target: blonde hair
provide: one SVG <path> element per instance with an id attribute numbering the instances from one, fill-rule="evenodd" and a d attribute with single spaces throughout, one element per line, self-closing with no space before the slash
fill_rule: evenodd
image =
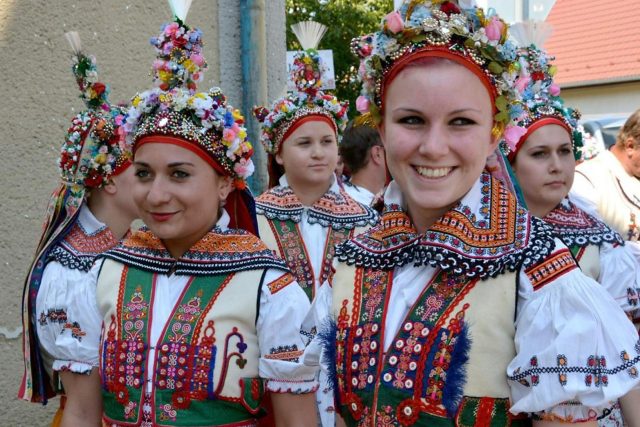
<path id="1" fill-rule="evenodd" d="M 635 144 L 640 144 L 640 109 L 638 109 L 629 117 L 621 129 L 617 136 L 616 145 L 620 146 L 624 146 L 626 140 L 631 138 L 637 143 Z"/>

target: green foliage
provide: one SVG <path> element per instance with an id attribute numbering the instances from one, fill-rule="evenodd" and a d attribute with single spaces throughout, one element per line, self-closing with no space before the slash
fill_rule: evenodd
<path id="1" fill-rule="evenodd" d="M 350 42 L 354 38 L 377 30 L 383 17 L 393 10 L 393 0 L 286 0 L 287 24 L 287 50 L 299 50 L 300 46 L 290 28 L 291 25 L 301 21 L 312 20 L 325 24 L 328 29 L 318 49 L 332 49 L 336 79 L 336 88 L 335 95 L 341 100 L 348 100 L 350 104 L 349 117 L 354 117 L 358 114 L 355 108 L 355 101 L 360 91 L 360 85 L 357 79 L 358 58 L 350 52 Z"/>

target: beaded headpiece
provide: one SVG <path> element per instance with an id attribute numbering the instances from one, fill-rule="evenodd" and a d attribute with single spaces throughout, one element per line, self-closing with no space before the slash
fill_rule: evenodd
<path id="1" fill-rule="evenodd" d="M 583 139 L 578 123 L 580 116 L 579 111 L 566 107 L 560 95 L 560 87 L 552 81 L 557 68 L 551 62 L 555 59 L 542 49 L 544 42 L 551 32 L 551 27 L 547 23 L 531 21 L 517 24 L 512 27 L 512 34 L 520 46 L 517 52 L 517 56 L 520 67 L 514 85 L 522 96 L 523 112 L 517 117 L 518 131 L 513 137 L 501 144 L 501 148 L 508 157 L 510 161 L 514 160 L 517 153 L 529 136 L 537 129 L 547 124 L 556 124 L 564 127 L 571 136 L 574 153 L 577 159 L 580 155 Z"/>
<path id="2" fill-rule="evenodd" d="M 291 27 L 304 50 L 295 55 L 291 74 L 296 90 L 274 101 L 270 109 L 263 107 L 257 107 L 254 111 L 255 116 L 261 124 L 261 141 L 267 153 L 274 155 L 280 151 L 282 143 L 293 130 L 298 122 L 306 117 L 316 116 L 330 123 L 338 136 L 346 126 L 347 122 L 348 103 L 339 101 L 335 96 L 320 90 L 322 83 L 321 78 L 322 64 L 316 48 L 326 29 L 324 25 L 311 21 L 305 21 Z"/>
<path id="3" fill-rule="evenodd" d="M 486 15 L 483 10 L 469 4 L 458 6 L 455 2 L 438 0 L 415 0 L 404 2 L 400 8 L 386 16 L 379 31 L 352 40 L 351 49 L 360 59 L 359 76 L 363 84 L 361 94 L 355 103 L 359 112 L 371 115 L 375 123 L 380 123 L 385 88 L 406 65 L 421 57 L 434 57 L 450 59 L 463 65 L 479 76 L 489 91 L 494 105 L 495 118 L 494 135 L 499 136 L 516 124 L 514 119 L 519 113 L 518 94 L 511 83 L 517 71 L 516 46 L 507 39 L 507 25 L 491 8 Z"/>
<path id="4" fill-rule="evenodd" d="M 81 50 L 80 38 L 76 32 L 70 32 L 65 34 L 75 54 L 74 64 L 72 69 L 87 109 L 74 117 L 62 147 L 58 163 L 62 180 L 68 185 L 86 188 L 100 188 L 105 185 L 109 178 L 123 171 L 130 163 L 130 153 L 126 148 L 124 131 L 121 126 L 124 117 L 122 107 L 112 106 L 108 101 L 109 87 L 97 79 L 97 70 L 95 58 L 84 54 Z"/>
<path id="5" fill-rule="evenodd" d="M 235 187 L 243 190 L 246 186 L 246 179 L 255 171 L 252 160 L 253 148 L 248 140 L 243 117 L 240 111 L 227 104 L 226 99 L 220 88 L 215 87 L 206 92 L 196 92 L 196 84 L 201 81 L 207 65 L 202 53 L 202 34 L 200 30 L 191 28 L 183 22 L 189 9 L 184 2 L 172 1 L 174 21 L 163 26 L 159 36 L 151 38 L 151 44 L 156 48 L 157 58 L 153 64 L 154 88 L 136 95 L 127 114 L 125 126 L 128 143 L 132 145 L 134 151 L 145 142 L 161 142 L 164 138 L 177 138 L 192 144 L 206 154 L 206 159 L 221 175 L 233 177 Z"/>

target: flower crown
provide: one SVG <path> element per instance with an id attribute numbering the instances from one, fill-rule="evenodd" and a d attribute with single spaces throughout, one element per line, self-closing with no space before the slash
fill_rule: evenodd
<path id="1" fill-rule="evenodd" d="M 304 50 L 295 54 L 290 76 L 295 84 L 296 90 L 274 101 L 270 108 L 258 107 L 254 109 L 254 114 L 261 125 L 261 135 L 260 140 L 268 154 L 276 155 L 280 150 L 281 145 L 286 134 L 299 119 L 312 115 L 318 115 L 326 117 L 333 123 L 335 132 L 339 136 L 346 126 L 348 119 L 348 102 L 341 102 L 333 95 L 320 90 L 322 83 L 321 78 L 322 64 L 316 47 L 327 28 L 322 25 L 311 21 L 307 21 L 292 27 Z"/>
<path id="2" fill-rule="evenodd" d="M 516 125 L 512 138 L 506 139 L 500 149 L 512 160 L 531 130 L 531 126 L 543 119 L 548 118 L 559 120 L 570 131 L 575 157 L 579 158 L 583 141 L 583 137 L 578 124 L 581 115 L 579 111 L 565 106 L 563 100 L 560 96 L 560 87 L 553 81 L 556 71 L 556 66 L 551 63 L 555 58 L 534 43 L 542 44 L 545 37 L 530 35 L 525 38 L 523 27 L 529 27 L 528 32 L 534 32 L 533 27 L 541 24 L 528 22 L 521 24 L 514 29 L 514 37 L 519 40 L 522 47 L 517 50 L 517 59 L 520 66 L 518 75 L 513 84 L 520 94 L 522 101 L 523 111 L 517 118 Z M 539 32 L 545 30 L 535 29 Z"/>
<path id="3" fill-rule="evenodd" d="M 463 61 L 478 69 L 486 78 L 494 92 L 495 121 L 494 134 L 499 135 L 511 126 L 515 126 L 514 119 L 520 113 L 518 95 L 511 83 L 518 66 L 516 62 L 516 46 L 507 39 L 507 24 L 491 9 L 486 16 L 482 9 L 475 7 L 461 8 L 451 1 L 433 0 L 404 1 L 400 9 L 385 16 L 380 31 L 354 39 L 351 45 L 352 51 L 361 58 L 359 75 L 363 85 L 361 93 L 356 103 L 359 113 L 370 113 L 375 123 L 380 123 L 385 81 L 396 64 L 409 60 L 414 53 L 424 51 L 437 51 L 435 55 Z"/>
<path id="4" fill-rule="evenodd" d="M 107 112 L 93 111 L 89 110 L 77 114 L 73 119 L 60 152 L 59 163 L 60 174 L 64 182 L 73 185 L 77 185 L 87 188 L 100 188 L 104 186 L 109 178 L 130 159 L 125 149 L 124 135 L 120 126 L 124 117 L 121 111 L 115 108 Z"/>
<path id="5" fill-rule="evenodd" d="M 196 92 L 196 83 L 202 80 L 203 72 L 206 68 L 206 63 L 202 55 L 202 39 L 200 30 L 190 28 L 177 16 L 174 22 L 163 25 L 160 36 L 151 38 L 151 44 L 156 48 L 157 58 L 153 63 L 154 81 L 156 87 L 136 95 L 127 113 L 125 127 L 128 143 L 132 146 L 144 136 L 161 135 L 178 137 L 194 143 L 211 155 L 226 173 L 234 178 L 235 188 L 242 189 L 246 188 L 246 179 L 254 172 L 254 165 L 251 159 L 253 148 L 247 137 L 244 119 L 239 110 L 227 105 L 226 98 L 219 88 L 215 87 L 206 92 Z"/>
<path id="6" fill-rule="evenodd" d="M 132 154 L 126 148 L 124 131 L 121 126 L 124 119 L 123 108 L 110 105 L 108 98 L 108 86 L 97 80 L 98 75 L 95 57 L 82 54 L 79 35 L 73 31 L 65 34 L 75 54 L 72 70 L 81 93 L 81 97 L 88 109 L 76 115 L 73 119 L 62 146 L 58 163 L 61 179 L 69 185 L 90 188 L 102 188 L 111 176 L 119 172 L 123 166 L 129 163 Z"/>

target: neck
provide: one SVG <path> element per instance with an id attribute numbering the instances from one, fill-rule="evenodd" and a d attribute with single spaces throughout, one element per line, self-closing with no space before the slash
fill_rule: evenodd
<path id="1" fill-rule="evenodd" d="M 554 206 L 546 205 L 542 206 L 538 205 L 530 205 L 528 204 L 527 208 L 532 215 L 539 218 L 543 218 L 549 214 L 552 210 L 556 208 L 560 202 L 559 203 L 552 205 Z"/>
<path id="2" fill-rule="evenodd" d="M 201 240 L 213 229 L 219 218 L 220 217 L 216 217 L 213 223 L 205 229 L 202 229 L 187 236 L 183 236 L 173 239 L 161 239 L 165 247 L 174 259 L 179 259 L 190 249 Z"/>
<path id="3" fill-rule="evenodd" d="M 94 190 L 88 199 L 87 204 L 91 212 L 99 221 L 103 223 L 109 228 L 116 238 L 122 239 L 129 230 L 131 223 L 134 218 L 123 213 L 123 210 L 110 200 L 102 190 Z"/>
<path id="4" fill-rule="evenodd" d="M 385 174 L 366 167 L 365 168 L 352 175 L 350 180 L 352 184 L 366 189 L 375 195 L 381 191 L 384 187 L 385 182 L 386 178 Z"/>
<path id="5" fill-rule="evenodd" d="M 408 212 L 414 226 L 419 234 L 423 234 L 439 219 L 453 206 L 454 205 L 447 207 L 439 209 L 430 209 L 426 210 L 422 209 L 412 209 L 409 205 Z"/>
<path id="6" fill-rule="evenodd" d="M 289 185 L 300 201 L 305 206 L 312 206 L 328 191 L 332 183 L 330 179 L 328 182 L 316 184 L 311 184 L 288 181 Z"/>

